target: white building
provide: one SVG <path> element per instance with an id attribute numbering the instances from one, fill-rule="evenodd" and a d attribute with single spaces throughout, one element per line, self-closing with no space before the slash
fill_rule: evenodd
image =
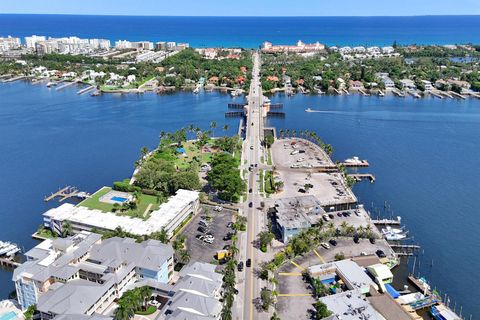
<path id="1" fill-rule="evenodd" d="M 425 90 L 426 91 L 430 91 L 434 89 L 434 88 L 431 82 L 427 80 L 421 80 L 422 84 L 423 83 Z"/>
<path id="2" fill-rule="evenodd" d="M 82 232 L 72 237 L 46 240 L 25 254 L 27 261 L 15 270 L 12 279 L 15 283 L 18 301 L 23 309 L 35 304 L 42 320 L 51 319 L 61 315 L 66 315 L 69 319 L 78 318 L 82 315 L 89 316 L 106 312 L 112 305 L 129 287 L 137 282 L 149 280 L 159 284 L 168 284 L 171 280 L 173 272 L 173 248 L 156 240 L 149 240 L 138 244 L 132 239 L 118 237 L 102 240 L 101 235 L 88 232 Z"/>
<path id="3" fill-rule="evenodd" d="M 56 208 L 51 209 L 43 214 L 45 227 L 49 228 L 57 234 L 61 234 L 63 230 L 63 223 L 68 220 L 71 224 L 74 232 L 79 232 L 84 230 L 89 231 L 93 228 L 108 231 L 112 231 L 119 227 L 128 232 L 137 235 L 147 235 L 164 229 L 171 238 L 175 229 L 191 215 L 195 215 L 198 211 L 199 205 L 199 192 L 180 189 L 174 196 L 170 197 L 168 201 L 160 205 L 159 209 L 152 212 L 148 220 L 117 215 L 111 212 L 106 212 L 92 209 L 79 205 L 75 206 L 69 203 L 65 203 Z"/>
<path id="4" fill-rule="evenodd" d="M 25 41 L 27 48 L 31 49 L 35 49 L 36 47 L 36 43 L 40 41 L 46 41 L 46 37 L 44 36 L 39 36 L 33 35 L 29 37 L 25 37 Z"/>
<path id="5" fill-rule="evenodd" d="M 13 49 L 17 49 L 20 48 L 21 42 L 20 43 L 20 38 L 14 38 L 10 36 L 6 37 L 0 37 L 0 52 L 8 51 Z"/>

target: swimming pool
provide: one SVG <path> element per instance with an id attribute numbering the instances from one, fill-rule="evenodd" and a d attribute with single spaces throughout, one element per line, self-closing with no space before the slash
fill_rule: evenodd
<path id="1" fill-rule="evenodd" d="M 15 312 L 11 311 L 7 313 L 6 314 L 0 315 L 0 320 L 12 320 L 17 319 L 17 316 Z"/>
<path id="2" fill-rule="evenodd" d="M 128 200 L 127 198 L 116 196 L 115 196 L 111 198 L 112 201 L 119 202 L 123 203 L 124 202 Z M 0 320 L 2 320 L 1 317 Z"/>

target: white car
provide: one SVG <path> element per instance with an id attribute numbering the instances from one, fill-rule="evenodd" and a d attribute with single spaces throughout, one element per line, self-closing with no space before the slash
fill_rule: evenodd
<path id="1" fill-rule="evenodd" d="M 324 242 L 325 243 L 321 243 L 321 246 L 326 249 L 330 249 L 330 245 L 329 244 Z"/>
<path id="2" fill-rule="evenodd" d="M 302 158 L 300 158 L 296 160 L 298 161 L 296 162 L 302 162 L 306 159 Z"/>

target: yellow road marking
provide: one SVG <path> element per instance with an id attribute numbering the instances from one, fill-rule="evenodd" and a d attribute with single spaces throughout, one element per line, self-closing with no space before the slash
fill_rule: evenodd
<path id="1" fill-rule="evenodd" d="M 322 256 L 314 249 L 313 250 L 313 251 L 317 256 L 322 263 L 326 263 Z"/>
<path id="2" fill-rule="evenodd" d="M 306 293 L 296 294 L 292 293 L 294 294 L 278 294 L 279 297 L 304 297 L 311 296 L 311 294 Z"/>
<path id="3" fill-rule="evenodd" d="M 282 276 L 300 276 L 303 274 L 296 272 L 289 272 L 291 273 L 285 272 L 280 272 L 279 275 Z"/>
<path id="4" fill-rule="evenodd" d="M 294 265 L 294 266 L 303 271 L 306 269 L 304 268 L 303 267 L 299 265 L 295 262 L 292 260 L 289 261 Z"/>

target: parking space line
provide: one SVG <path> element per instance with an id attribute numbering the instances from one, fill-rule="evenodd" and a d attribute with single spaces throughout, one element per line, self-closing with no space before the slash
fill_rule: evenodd
<path id="1" fill-rule="evenodd" d="M 278 294 L 278 297 L 307 297 L 311 296 L 311 294 L 305 293 L 292 293 L 290 294 Z"/>
<path id="2" fill-rule="evenodd" d="M 280 272 L 279 275 L 282 276 L 302 276 L 302 274 L 297 272 Z"/>
<path id="3" fill-rule="evenodd" d="M 313 251 L 317 256 L 322 263 L 326 263 L 326 262 L 323 258 L 316 250 L 317 249 L 313 249 Z"/>
<path id="4" fill-rule="evenodd" d="M 292 260 L 289 261 L 294 265 L 294 266 L 303 271 L 306 269 L 304 268 L 303 267 L 299 265 L 295 262 Z"/>

